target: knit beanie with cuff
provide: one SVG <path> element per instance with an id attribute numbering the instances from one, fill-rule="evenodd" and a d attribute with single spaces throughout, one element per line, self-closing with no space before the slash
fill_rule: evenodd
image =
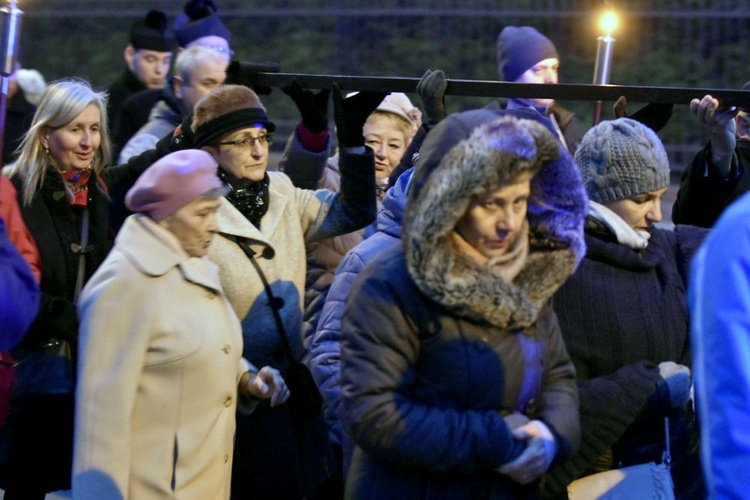
<path id="1" fill-rule="evenodd" d="M 556 47 L 549 39 L 534 28 L 529 26 L 507 26 L 500 33 L 497 40 L 497 54 L 500 77 L 505 81 L 514 82 L 525 72 L 541 61 L 552 58 L 559 58 Z"/>

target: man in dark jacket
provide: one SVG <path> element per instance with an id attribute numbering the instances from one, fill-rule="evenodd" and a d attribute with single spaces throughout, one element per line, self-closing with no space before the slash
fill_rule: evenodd
<path id="1" fill-rule="evenodd" d="M 145 89 L 159 89 L 163 87 L 169 72 L 175 38 L 173 32 L 168 28 L 166 15 L 161 11 L 153 9 L 147 13 L 144 19 L 140 19 L 131 25 L 130 36 L 130 44 L 125 48 L 124 55 L 126 67 L 121 74 L 108 88 L 107 114 L 110 127 L 114 128 L 122 106 L 127 97 Z"/>
<path id="2" fill-rule="evenodd" d="M 500 78 L 504 81 L 522 83 L 557 84 L 560 61 L 557 49 L 549 39 L 531 26 L 507 26 L 501 31 L 497 41 L 497 53 Z M 531 107 L 550 120 L 557 131 L 558 137 L 571 153 L 574 153 L 585 131 L 581 122 L 573 113 L 556 104 L 554 99 L 530 99 L 512 98 L 510 99 L 498 99 L 486 107 L 490 109 L 514 109 Z"/>

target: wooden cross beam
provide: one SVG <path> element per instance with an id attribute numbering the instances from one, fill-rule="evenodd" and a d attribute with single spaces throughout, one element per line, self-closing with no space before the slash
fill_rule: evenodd
<path id="1" fill-rule="evenodd" d="M 447 79 L 446 95 L 486 97 L 549 98 L 558 100 L 615 101 L 622 95 L 630 102 L 688 105 L 693 98 L 701 99 L 707 93 L 718 99 L 723 106 L 750 107 L 750 90 L 638 86 L 578 84 L 535 84 L 474 80 Z M 261 85 L 269 87 L 279 87 L 289 83 L 292 79 L 297 78 L 306 84 L 308 88 L 315 89 L 331 88 L 333 82 L 337 82 L 341 89 L 356 91 L 388 91 L 410 93 L 416 93 L 416 87 L 420 78 L 306 74 L 284 73 L 253 73 L 252 78 L 252 85 Z"/>

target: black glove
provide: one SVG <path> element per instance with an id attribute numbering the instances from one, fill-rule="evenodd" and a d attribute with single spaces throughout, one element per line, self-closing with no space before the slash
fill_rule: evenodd
<path id="1" fill-rule="evenodd" d="M 185 114 L 181 123 L 173 132 L 169 144 L 169 148 L 170 152 L 186 149 L 191 149 L 195 147 L 194 134 L 192 128 L 193 114 L 192 111 Z"/>
<path id="2" fill-rule="evenodd" d="M 422 77 L 417 85 L 416 89 L 429 124 L 435 125 L 448 115 L 447 114 L 445 103 L 445 94 L 447 86 L 447 81 L 443 70 L 432 70 L 428 69 Z"/>
<path id="3" fill-rule="evenodd" d="M 632 115 L 628 115 L 625 110 L 627 103 L 627 99 L 622 95 L 614 105 L 613 108 L 616 118 L 626 117 L 637 121 L 645 125 L 650 128 L 655 132 L 661 130 L 668 122 L 672 116 L 674 104 L 651 103 L 647 104 L 636 111 Z"/>
<path id="4" fill-rule="evenodd" d="M 226 67 L 226 77 L 225 84 L 235 84 L 247 86 L 260 95 L 267 95 L 271 94 L 271 87 L 259 85 L 257 81 L 257 74 L 262 72 L 265 73 L 278 73 L 280 70 L 280 64 L 273 62 L 260 62 L 262 63 L 233 61 Z"/>
<path id="5" fill-rule="evenodd" d="M 301 115 L 302 122 L 309 131 L 318 134 L 327 130 L 328 120 L 328 99 L 330 95 L 330 89 L 323 89 L 316 93 L 309 91 L 303 82 L 295 78 L 288 84 L 281 87 L 282 91 L 288 95 L 295 103 Z"/>
<path id="6" fill-rule="evenodd" d="M 369 116 L 378 106 L 389 92 L 363 91 L 344 99 L 337 83 L 333 83 L 334 118 L 337 129 L 337 138 L 340 147 L 356 147 L 364 145 L 363 128 L 365 122 Z"/>

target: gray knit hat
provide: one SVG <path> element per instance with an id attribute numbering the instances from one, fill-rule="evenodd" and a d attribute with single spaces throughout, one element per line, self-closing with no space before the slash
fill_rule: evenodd
<path id="1" fill-rule="evenodd" d="M 512 82 L 516 81 L 521 75 L 541 61 L 551 58 L 559 58 L 556 48 L 550 40 L 534 28 L 529 26 L 518 27 L 514 26 L 507 26 L 500 33 L 497 40 L 497 54 L 500 77 L 505 81 Z"/>
<path id="2" fill-rule="evenodd" d="M 620 118 L 612 121 L 604 121 L 593 127 L 585 134 L 575 155 L 575 159 L 582 172 L 584 182 L 590 199 L 602 204 L 669 187 L 670 173 L 667 155 L 662 143 L 654 131 L 639 122 L 628 118 Z"/>

